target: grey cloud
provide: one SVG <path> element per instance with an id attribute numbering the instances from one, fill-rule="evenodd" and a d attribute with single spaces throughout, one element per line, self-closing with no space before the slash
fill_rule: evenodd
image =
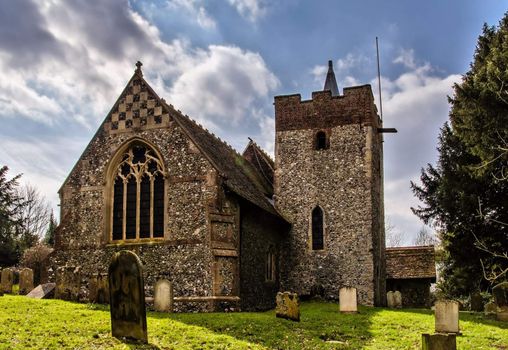
<path id="1" fill-rule="evenodd" d="M 46 60 L 63 55 L 63 52 L 58 41 L 46 28 L 45 20 L 36 4 L 30 0 L 18 0 L 14 1 L 4 1 L 0 7 L 0 50 L 7 54 L 10 58 L 9 62 L 11 66 L 22 67 L 42 60 Z"/>

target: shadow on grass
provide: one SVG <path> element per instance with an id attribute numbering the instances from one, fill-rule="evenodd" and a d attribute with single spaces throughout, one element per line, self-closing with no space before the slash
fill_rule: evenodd
<path id="1" fill-rule="evenodd" d="M 170 319 L 190 325 L 202 327 L 212 332 L 228 335 L 236 339 L 270 348 L 283 349 L 308 349 L 331 348 L 335 349 L 346 348 L 360 349 L 372 339 L 372 335 L 369 330 L 371 326 L 371 318 L 378 311 L 374 308 L 360 307 L 359 314 L 340 314 L 337 303 L 317 302 L 304 302 L 301 306 L 301 321 L 297 322 L 276 318 L 274 310 L 262 312 L 223 313 L 195 314 L 169 314 L 150 312 L 149 317 L 157 319 Z"/>
<path id="2" fill-rule="evenodd" d="M 497 327 L 503 329 L 508 329 L 508 323 L 499 321 L 496 320 L 494 315 L 492 316 L 486 316 L 483 312 L 461 311 L 459 313 L 459 322 L 464 321 L 477 323 L 485 325 Z M 434 315 L 434 311 L 430 309 L 418 309 L 396 309 L 398 312 L 405 313 L 419 314 Z M 395 310 L 393 309 L 385 309 L 388 310 Z"/>

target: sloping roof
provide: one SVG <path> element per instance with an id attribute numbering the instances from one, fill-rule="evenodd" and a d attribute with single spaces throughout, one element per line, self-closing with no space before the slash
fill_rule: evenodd
<path id="1" fill-rule="evenodd" d="M 208 159 L 224 178 L 224 182 L 227 187 L 238 195 L 266 211 L 278 217 L 283 218 L 275 209 L 268 199 L 265 182 L 255 167 L 241 155 L 228 145 L 210 133 L 188 117 L 173 109 L 170 114 Z"/>
<path id="2" fill-rule="evenodd" d="M 157 94 L 140 74 L 138 74 L 146 85 L 147 89 L 160 101 L 163 108 L 176 122 L 187 136 L 191 139 L 224 179 L 224 184 L 232 191 L 241 197 L 269 213 L 286 221 L 276 210 L 268 197 L 273 194 L 273 185 L 267 186 L 267 182 L 255 167 L 241 155 L 235 151 L 232 147 L 211 133 L 186 115 L 177 110 L 171 105 L 166 103 L 164 99 L 159 98 Z"/>
<path id="3" fill-rule="evenodd" d="M 242 156 L 250 162 L 252 166 L 254 166 L 263 177 L 264 180 L 266 180 L 266 186 L 273 192 L 274 166 L 274 162 L 266 152 L 251 139 L 249 137 L 249 142 L 242 154 Z"/>
<path id="4" fill-rule="evenodd" d="M 415 247 L 404 247 L 386 248 L 386 279 L 405 279 L 430 278 L 435 280 L 436 276 L 435 257 L 434 246 L 419 246 Z"/>

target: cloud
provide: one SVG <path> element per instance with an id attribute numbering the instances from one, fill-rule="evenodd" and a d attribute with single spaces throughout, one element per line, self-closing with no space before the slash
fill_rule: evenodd
<path id="1" fill-rule="evenodd" d="M 266 6 L 263 0 L 228 0 L 231 5 L 235 7 L 239 14 L 246 19 L 251 22 L 256 22 L 260 18 L 266 14 Z"/>
<path id="2" fill-rule="evenodd" d="M 210 46 L 207 51 L 198 51 L 194 60 L 194 65 L 181 74 L 173 85 L 169 94 L 171 101 L 181 109 L 204 122 L 212 122 L 223 125 L 232 122 L 237 125 L 240 121 L 245 120 L 252 110 L 254 101 L 260 98 L 267 98 L 270 92 L 276 88 L 279 82 L 275 75 L 269 71 L 261 56 L 255 53 L 244 51 L 236 47 Z"/>
<path id="3" fill-rule="evenodd" d="M 158 29 L 132 8 L 127 0 L 69 2 L 58 0 L 34 2 L 21 0 L 5 3 L 0 12 L 0 29 L 13 35 L 15 39 L 0 36 L 0 68 L 2 72 L 0 83 L 0 119 L 10 121 L 0 132 L 0 164 L 7 164 L 16 173 L 21 172 L 49 198 L 56 200 L 55 193 L 88 141 L 83 139 L 83 135 L 91 135 L 104 118 L 132 74 L 136 60 L 142 60 L 144 75 L 160 96 L 194 118 L 203 121 L 224 137 L 227 130 L 244 138 L 235 140 L 237 148 L 245 143 L 247 134 L 255 135 L 261 129 L 259 120 L 252 116 L 271 99 L 271 93 L 279 84 L 277 77 L 271 72 L 260 55 L 234 46 L 219 45 L 197 48 L 183 38 L 165 41 Z M 215 24 L 199 1 L 174 0 L 171 6 L 183 6 L 196 15 L 194 19 L 206 28 Z"/>
<path id="4" fill-rule="evenodd" d="M 413 195 L 410 189 L 410 180 L 418 181 L 420 174 L 420 169 L 428 163 L 435 163 L 437 159 L 436 147 L 439 130 L 447 119 L 449 110 L 447 95 L 452 95 L 452 85 L 462 79 L 460 75 L 439 76 L 429 63 L 418 64 L 413 55 L 413 50 L 407 50 L 405 54 L 396 58 L 393 62 L 397 64 L 402 63 L 407 70 L 395 79 L 382 78 L 382 94 L 383 98 L 384 126 L 397 128 L 398 134 L 384 134 L 385 209 L 386 215 L 394 225 L 405 234 L 406 243 L 411 243 L 418 230 L 424 224 L 411 212 L 410 207 L 418 205 L 418 201 Z M 372 78 L 371 85 L 377 84 L 377 80 Z M 375 88 L 376 101 L 379 101 Z"/>
<path id="5" fill-rule="evenodd" d="M 167 3 L 168 8 L 173 11 L 179 11 L 180 15 L 184 15 L 189 17 L 193 19 L 199 26 L 205 29 L 216 29 L 216 21 L 209 15 L 204 6 L 202 6 L 202 2 L 198 0 L 168 0 Z"/>
<path id="6" fill-rule="evenodd" d="M 406 67 L 412 69 L 416 69 L 417 67 L 414 56 L 414 50 L 412 49 L 406 50 L 401 48 L 399 56 L 398 56 L 391 62 L 395 63 L 399 63 L 402 64 Z"/>

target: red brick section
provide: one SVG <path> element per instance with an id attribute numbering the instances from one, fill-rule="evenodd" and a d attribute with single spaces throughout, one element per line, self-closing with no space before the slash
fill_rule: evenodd
<path id="1" fill-rule="evenodd" d="M 351 124 L 372 125 L 380 128 L 380 121 L 377 115 L 377 111 L 374 101 L 370 84 L 361 86 L 344 88 L 344 94 L 339 96 L 332 97 L 330 91 L 321 91 L 313 92 L 311 100 L 301 101 L 301 94 L 276 96 L 274 103 L 275 107 L 276 131 L 329 128 L 341 125 Z"/>
<path id="2" fill-rule="evenodd" d="M 402 279 L 425 278 L 436 279 L 435 257 L 434 246 L 420 246 L 416 247 L 408 247 L 386 248 L 386 275 L 388 279 Z"/>

